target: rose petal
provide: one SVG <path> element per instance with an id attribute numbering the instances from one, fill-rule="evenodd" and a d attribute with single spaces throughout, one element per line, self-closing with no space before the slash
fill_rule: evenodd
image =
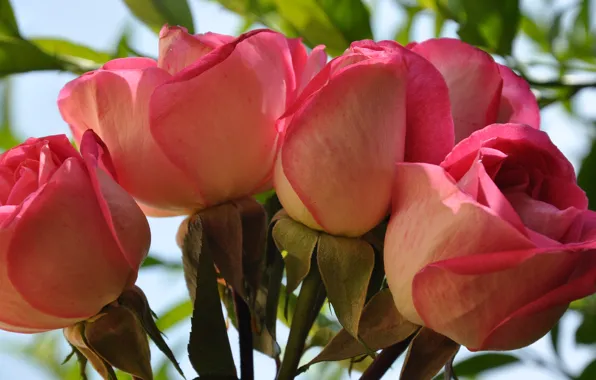
<path id="1" fill-rule="evenodd" d="M 115 182 L 112 177 L 100 168 L 100 162 L 105 161 L 110 162 L 109 155 L 106 148 L 93 131 L 89 130 L 84 134 L 81 144 L 81 154 L 86 164 L 93 187 L 106 222 L 113 236 L 131 269 L 135 274 L 148 252 L 150 243 L 150 232 L 147 220 L 131 196 Z M 136 276 L 130 280 L 130 285 L 134 284 Z"/>
<path id="2" fill-rule="evenodd" d="M 165 25 L 161 30 L 159 36 L 159 57 L 157 65 L 171 74 L 175 74 L 187 67 L 217 47 L 210 41 L 205 41 L 201 35 L 194 36 L 188 33 L 187 29 L 183 27 Z"/>
<path id="3" fill-rule="evenodd" d="M 411 47 L 412 51 L 427 59 L 441 72 L 448 86 L 452 112 L 455 125 L 455 141 L 459 142 L 475 131 L 495 122 L 497 117 L 503 82 L 498 66 L 489 54 L 457 39 L 441 38 L 428 40 Z"/>
<path id="4" fill-rule="evenodd" d="M 302 72 L 297 83 L 299 83 L 299 91 L 302 91 L 304 89 L 311 79 L 325 67 L 327 60 L 327 55 L 324 45 L 317 45 L 309 54 Z"/>
<path id="5" fill-rule="evenodd" d="M 35 196 L 29 205 L 22 210 L 16 222 L 4 261 L 8 279 L 24 300 L 40 312 L 64 319 L 84 319 L 96 314 L 102 307 L 116 299 L 124 288 L 131 269 L 123 257 L 103 217 L 86 170 L 80 160 L 69 157 L 53 177 Z M 7 314 L 2 310 L 3 317 L 15 319 L 22 310 L 16 307 Z"/>
<path id="6" fill-rule="evenodd" d="M 158 208 L 162 208 L 183 214 L 201 206 L 201 198 L 196 188 L 183 172 L 173 165 L 161 151 L 149 133 L 149 98 L 156 87 L 170 78 L 166 72 L 156 67 L 143 70 L 98 71 L 70 82 L 61 91 L 58 103 L 62 116 L 75 132 L 75 137 L 80 139 L 85 129 L 93 129 L 109 147 L 120 185 L 141 201 Z"/>
<path id="7" fill-rule="evenodd" d="M 111 70 L 142 70 L 150 68 L 153 68 L 157 66 L 157 62 L 153 59 L 142 57 L 130 57 L 126 58 L 120 58 L 109 61 L 103 65 L 101 69 L 110 71 Z M 84 76 L 89 75 L 93 75 L 94 72 L 90 72 L 83 75 Z"/>
<path id="8" fill-rule="evenodd" d="M 503 80 L 503 86 L 496 123 L 515 123 L 526 124 L 537 129 L 540 129 L 540 110 L 535 96 L 532 92 L 529 85 L 525 80 L 507 67 L 499 64 L 498 66 L 500 74 Z"/>
<path id="9" fill-rule="evenodd" d="M 364 61 L 347 67 L 333 76 L 329 83 L 302 105 L 301 109 L 295 114 L 286 134 L 275 181 L 278 194 L 288 213 L 295 218 L 299 217 L 302 202 L 321 226 L 329 233 L 339 235 L 358 236 L 372 228 L 381 220 L 388 210 L 395 162 L 403 160 L 405 129 L 405 95 L 406 75 L 403 62 L 397 57 Z M 283 191 L 278 187 L 287 180 L 293 190 Z M 301 202 L 295 202 L 290 199 L 294 190 Z"/>
<path id="10" fill-rule="evenodd" d="M 532 248 L 533 244 L 510 224 L 501 219 L 491 210 L 479 204 L 466 194 L 460 191 L 451 177 L 441 167 L 425 164 L 398 164 L 393 192 L 393 208 L 385 239 L 385 269 L 389 285 L 398 309 L 407 319 L 415 323 L 426 322 L 428 327 L 443 327 L 442 320 L 436 321 L 426 308 L 414 307 L 414 302 L 418 302 L 419 296 L 416 292 L 427 291 L 422 285 L 418 291 L 412 283 L 417 272 L 428 264 L 442 259 L 472 255 L 482 256 L 493 251 L 527 248 Z M 458 312 L 442 304 L 443 300 L 433 297 L 431 301 L 436 303 L 434 310 L 442 310 L 447 315 Z M 441 329 L 435 330 L 443 334 Z M 466 298 L 459 302 L 465 302 Z"/>
<path id="11" fill-rule="evenodd" d="M 167 83 L 157 88 L 151 99 L 150 115 L 151 133 L 169 159 L 191 177 L 198 185 L 206 205 L 211 205 L 227 200 L 253 193 L 269 181 L 272 172 L 277 142 L 276 120 L 285 110 L 287 93 L 293 93 L 294 77 L 291 58 L 283 35 L 269 31 L 255 31 L 241 37 L 230 44 L 220 47 L 180 73 Z"/>

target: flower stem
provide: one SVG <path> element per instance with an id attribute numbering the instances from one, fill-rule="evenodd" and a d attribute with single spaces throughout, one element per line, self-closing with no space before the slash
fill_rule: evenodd
<path id="1" fill-rule="evenodd" d="M 290 331 L 281 366 L 276 380 L 289 380 L 294 379 L 305 347 L 305 342 L 309 332 L 313 325 L 315 320 L 323 305 L 326 297 L 326 291 L 319 272 L 315 256 L 313 255 L 311 267 L 309 273 L 304 280 L 298 297 L 294 313 L 292 318 Z"/>
<path id="2" fill-rule="evenodd" d="M 253 340 L 251 316 L 249 308 L 244 299 L 235 292 L 234 293 L 234 297 L 238 327 L 240 352 L 240 364 L 241 380 L 254 380 Z"/>
<path id="3" fill-rule="evenodd" d="M 369 367 L 365 371 L 359 380 L 380 380 L 383 376 L 397 359 L 408 347 L 415 334 L 412 334 L 411 336 L 404 340 L 382 350 Z"/>

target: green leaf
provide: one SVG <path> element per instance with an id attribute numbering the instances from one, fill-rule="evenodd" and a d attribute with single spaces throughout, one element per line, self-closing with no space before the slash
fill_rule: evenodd
<path id="1" fill-rule="evenodd" d="M 146 268 L 159 267 L 167 269 L 178 270 L 182 270 L 183 268 L 182 263 L 178 262 L 173 262 L 165 261 L 154 256 L 150 252 L 150 255 L 144 260 L 142 264 L 142 268 Z"/>
<path id="2" fill-rule="evenodd" d="M 11 74 L 42 70 L 61 70 L 65 69 L 65 65 L 56 58 L 45 53 L 35 45 L 21 38 L 4 36 L 0 35 L 0 77 Z"/>
<path id="3" fill-rule="evenodd" d="M 592 145 L 589 153 L 582 162 L 580 170 L 578 176 L 578 185 L 585 191 L 589 201 L 589 210 L 596 210 L 596 139 L 592 141 Z"/>
<path id="4" fill-rule="evenodd" d="M 549 334 L 551 342 L 551 344 L 556 355 L 559 356 L 559 332 L 560 324 L 558 321 L 557 323 L 551 330 Z"/>
<path id="5" fill-rule="evenodd" d="M 576 331 L 575 336 L 576 343 L 581 344 L 590 345 L 596 343 L 596 316 L 588 314 L 583 314 L 583 320 L 581 324 Z"/>
<path id="6" fill-rule="evenodd" d="M 17 145 L 22 142 L 13 134 L 11 115 L 12 85 L 10 79 L 0 82 L 0 98 L 1 102 L 0 115 L 0 149 L 5 150 L 9 149 Z"/>
<path id="7" fill-rule="evenodd" d="M 596 378 L 596 360 L 595 360 L 585 367 L 580 376 L 575 379 L 577 380 L 592 380 Z"/>
<path id="8" fill-rule="evenodd" d="M 418 327 L 403 318 L 396 309 L 391 292 L 387 289 L 378 293 L 368 302 L 363 311 L 359 327 L 361 341 L 365 343 L 370 349 L 375 350 L 382 349 L 404 340 L 416 331 Z M 344 329 L 342 329 L 331 340 L 320 353 L 307 366 L 324 361 L 336 361 L 359 356 L 368 353 L 368 349 L 360 342 Z"/>
<path id="9" fill-rule="evenodd" d="M 325 44 L 329 52 L 335 55 L 340 54 L 349 46 L 352 41 L 372 38 L 372 34 L 369 11 L 360 0 L 276 0 L 277 12 L 312 47 L 319 44 Z"/>
<path id="10" fill-rule="evenodd" d="M 468 377 L 474 377 L 485 371 L 494 369 L 520 362 L 518 358 L 510 354 L 498 353 L 487 353 L 475 355 L 460 362 L 454 366 L 454 371 L 457 376 Z"/>
<path id="11" fill-rule="evenodd" d="M 422 7 L 414 6 L 404 6 L 404 10 L 406 11 L 406 21 L 403 27 L 399 28 L 395 35 L 394 39 L 401 44 L 404 45 L 408 44 L 410 41 L 410 35 L 413 24 L 417 14 L 424 9 Z M 436 17 L 440 17 L 438 12 Z"/>
<path id="12" fill-rule="evenodd" d="M 375 259 L 374 251 L 371 245 L 362 239 L 339 237 L 322 233 L 319 238 L 317 250 L 317 260 L 322 279 L 328 294 L 329 301 L 333 306 L 339 320 L 343 327 L 355 337 L 358 337 L 358 327 L 374 265 Z"/>
<path id="13" fill-rule="evenodd" d="M 458 33 L 464 41 L 475 44 L 481 44 L 494 52 L 503 56 L 511 54 L 512 45 L 518 30 L 520 18 L 519 7 L 519 0 L 506 0 L 483 2 L 475 0 L 462 0 L 461 3 L 466 15 L 466 20 L 461 27 Z"/>
<path id="14" fill-rule="evenodd" d="M 312 255 L 319 238 L 319 233 L 288 217 L 278 220 L 275 224 L 272 231 L 274 241 L 284 257 L 287 279 L 287 292 L 293 292 L 307 275 L 310 269 Z"/>
<path id="15" fill-rule="evenodd" d="M 165 24 L 176 25 L 182 26 L 187 28 L 189 33 L 194 33 L 194 25 L 192 15 L 187 0 L 124 0 L 129 9 L 138 19 L 146 24 L 149 28 L 158 33 Z"/>
<path id="16" fill-rule="evenodd" d="M 185 273 L 189 287 L 195 284 L 194 295 L 194 309 L 192 317 L 192 325 L 188 350 L 190 360 L 193 367 L 201 377 L 219 376 L 236 377 L 236 370 L 233 359 L 220 299 L 216 273 L 213 260 L 213 255 L 215 248 L 204 230 L 203 224 L 212 224 L 210 216 L 203 213 L 191 219 L 188 228 L 188 232 L 184 239 L 183 250 L 185 265 Z"/>
<path id="17" fill-rule="evenodd" d="M 19 37 L 19 33 L 17 21 L 16 21 L 12 7 L 9 0 L 0 0 L 0 35 L 16 37 Z"/>
<path id="18" fill-rule="evenodd" d="M 425 327 L 422 327 L 411 342 L 401 373 L 401 379 L 430 379 L 440 371 L 459 349 L 459 345 L 448 338 L 437 333 Z"/>
<path id="19" fill-rule="evenodd" d="M 156 322 L 157 326 L 161 331 L 165 331 L 188 319 L 192 315 L 193 307 L 192 303 L 188 300 L 184 300 L 171 308 L 160 316 L 159 317 Z"/>
<path id="20" fill-rule="evenodd" d="M 98 68 L 111 59 L 111 54 L 104 52 L 99 52 L 86 46 L 65 40 L 57 39 L 40 38 L 30 40 L 30 42 L 34 44 L 44 52 L 51 56 L 56 57 L 63 61 L 69 62 L 76 65 L 82 69 L 90 71 Z"/>
<path id="21" fill-rule="evenodd" d="M 548 38 L 548 30 L 537 23 L 528 16 L 522 16 L 520 26 L 522 31 L 538 45 L 545 52 L 550 51 L 550 44 Z"/>

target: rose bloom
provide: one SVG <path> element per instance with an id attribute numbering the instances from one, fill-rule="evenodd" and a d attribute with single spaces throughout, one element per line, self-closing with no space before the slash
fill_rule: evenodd
<path id="1" fill-rule="evenodd" d="M 93 132 L 89 131 L 81 137 L 81 155 L 74 149 L 67 137 L 63 135 L 33 138 L 3 153 L 0 157 L 0 329 L 16 332 L 30 333 L 62 328 L 95 315 L 106 305 L 117 299 L 124 289 L 134 284 L 140 264 L 148 252 L 150 236 L 147 220 L 131 196 L 116 183 L 109 172 L 111 163 L 106 148 Z"/>
<path id="2" fill-rule="evenodd" d="M 300 41 L 269 30 L 251 31 L 237 38 L 213 33 L 191 35 L 183 28 L 165 26 L 160 34 L 158 61 L 147 58 L 126 58 L 110 61 L 100 69 L 86 74 L 67 84 L 60 93 L 58 104 L 64 120 L 69 124 L 78 144 L 83 132 L 89 128 L 97 132 L 110 150 L 120 184 L 135 197 L 149 216 L 187 214 L 202 208 L 269 189 L 278 142 L 276 122 L 305 82 L 324 65 L 327 57 L 320 47 L 309 56 Z"/>
<path id="3" fill-rule="evenodd" d="M 332 60 L 306 87 L 303 93 L 284 115 L 286 121 L 283 145 L 276 166 L 274 184 L 282 205 L 291 217 L 314 229 L 323 230 L 333 235 L 360 236 L 376 226 L 389 212 L 396 162 L 421 162 L 439 164 L 453 147 L 454 142 L 495 121 L 516 121 L 538 126 L 539 112 L 536 100 L 527 83 L 507 68 L 496 63 L 487 53 L 457 40 L 437 39 L 403 47 L 393 41 L 361 41 L 353 43 L 343 55 Z M 409 185 L 398 178 L 396 182 Z"/>
<path id="4" fill-rule="evenodd" d="M 384 262 L 388 283 L 398 309 L 408 320 L 428 327 L 473 350 L 506 350 L 519 348 L 532 343 L 547 333 L 566 310 L 570 302 L 596 292 L 596 262 L 593 250 L 596 246 L 596 213 L 587 210 L 588 202 L 584 192 L 578 187 L 572 165 L 552 143 L 546 133 L 522 124 L 494 124 L 474 133 L 459 143 L 439 166 L 424 164 L 398 164 L 393 197 L 393 209 L 385 240 Z"/>

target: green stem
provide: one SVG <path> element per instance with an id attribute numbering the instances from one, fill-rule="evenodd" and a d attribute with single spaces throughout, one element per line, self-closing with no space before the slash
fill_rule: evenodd
<path id="1" fill-rule="evenodd" d="M 294 379 L 305 347 L 305 342 L 319 312 L 324 303 L 326 296 L 326 291 L 321 278 L 316 261 L 315 254 L 313 257 L 310 271 L 304 280 L 298 297 L 292 321 L 288 340 L 286 346 L 282 363 L 276 380 L 289 380 Z"/>

